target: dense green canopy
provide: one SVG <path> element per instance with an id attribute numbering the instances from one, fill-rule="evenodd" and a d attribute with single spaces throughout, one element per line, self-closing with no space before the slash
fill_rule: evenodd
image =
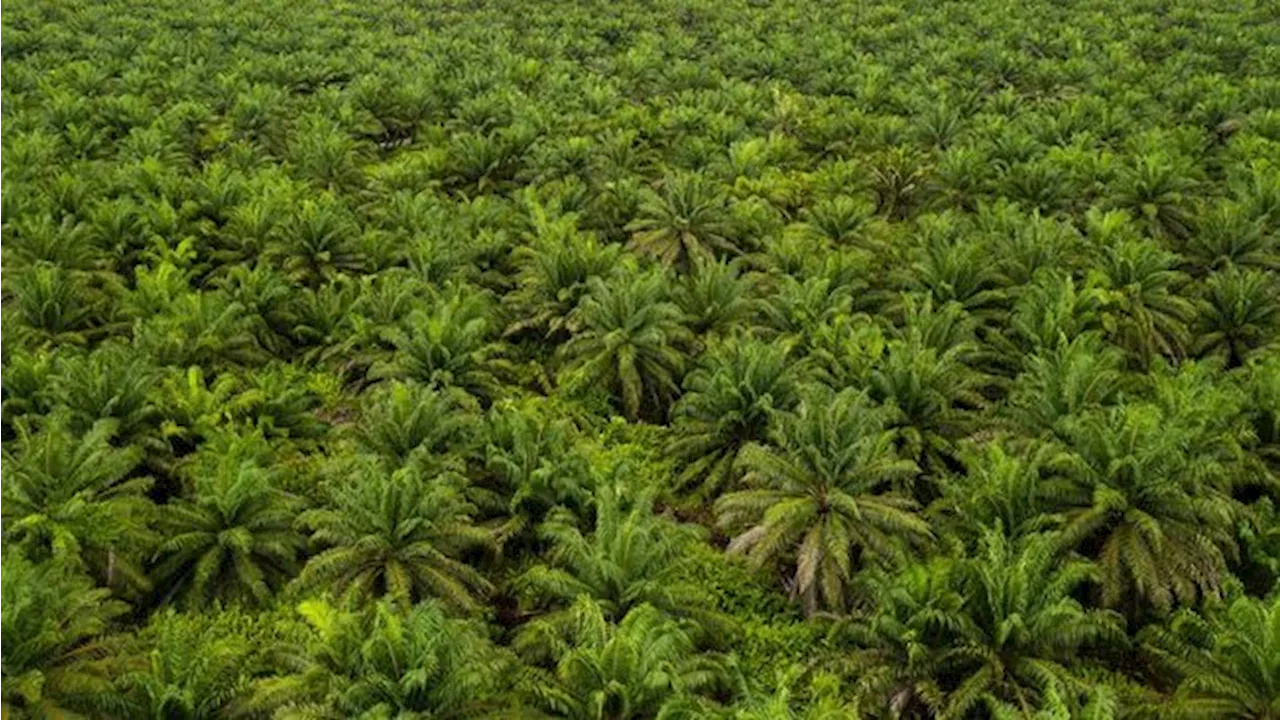
<path id="1" fill-rule="evenodd" d="M 208 0 L 10 0 L 0 23 L 3 184 L 0 200 L 2 659 L 3 718 L 365 718 L 798 719 L 1280 718 L 1280 22 L 1274 0 L 858 0 L 524 0 Z"/>

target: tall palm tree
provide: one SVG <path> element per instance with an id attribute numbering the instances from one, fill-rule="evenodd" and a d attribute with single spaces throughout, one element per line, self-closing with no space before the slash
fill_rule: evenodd
<path id="1" fill-rule="evenodd" d="M 5 639 L 0 674 L 0 714 L 20 718 L 128 717 L 124 699 L 112 689 L 112 677 L 127 666 L 116 639 L 106 635 L 115 620 L 129 609 L 124 603 L 111 598 L 110 590 L 94 587 L 90 579 L 57 560 L 35 564 L 18 551 L 7 547 L 3 560 L 3 580 L 0 584 L 0 631 Z"/>
<path id="2" fill-rule="evenodd" d="M 312 541 L 323 549 L 309 560 L 298 579 L 305 586 L 322 586 L 359 595 L 385 595 L 406 606 L 426 597 L 439 597 L 455 608 L 468 609 L 475 605 L 476 597 L 490 591 L 490 584 L 479 572 L 458 558 L 462 552 L 490 543 L 490 534 L 471 523 L 472 506 L 463 499 L 461 485 L 447 477 L 426 478 L 413 465 L 389 473 L 382 464 L 366 458 L 353 461 L 330 487 L 328 503 L 300 514 L 299 523 L 312 531 Z"/>
<path id="3" fill-rule="evenodd" d="M 499 718 L 495 700 L 507 687 L 509 664 L 490 644 L 482 628 L 471 621 L 450 618 L 441 605 L 431 600 L 406 609 L 385 600 L 359 610 L 340 609 L 320 600 L 301 603 L 298 610 L 309 626 L 305 639 L 295 646 L 285 648 L 286 673 L 259 680 L 250 699 L 240 709 L 252 712 L 272 711 L 272 717 L 286 720 L 393 717 L 472 718 L 491 712 Z"/>
<path id="4" fill-rule="evenodd" d="M 1143 708 L 1144 716 L 1192 720 L 1206 719 L 1271 720 L 1280 716 L 1280 594 L 1268 600 L 1240 596 L 1228 604 L 1211 605 L 1202 614 L 1189 609 L 1177 611 L 1170 619 L 1167 626 L 1149 625 L 1141 634 L 1144 648 L 1161 667 L 1171 671 L 1179 680 L 1172 695 L 1155 706 Z"/>
<path id="5" fill-rule="evenodd" d="M 636 720 L 676 716 L 693 717 L 706 716 L 716 708 L 707 696 L 726 689 L 729 674 L 725 663 L 715 656 L 697 653 L 693 639 L 665 614 L 649 605 L 640 605 L 629 612 L 616 626 L 607 620 L 604 610 L 589 597 L 580 597 L 571 608 L 572 620 L 562 641 L 553 647 L 554 671 L 541 673 L 533 693 L 537 704 L 554 717 L 576 720 Z"/>
<path id="6" fill-rule="evenodd" d="M 665 297 L 665 276 L 655 273 L 643 273 L 605 283 L 599 276 L 588 280 L 590 291 L 578 308 L 579 320 L 583 329 L 560 349 L 565 364 L 561 377 L 570 387 L 603 389 L 615 397 L 627 419 L 664 419 L 668 404 L 678 393 L 685 362 L 683 349 L 693 340 L 680 309 Z"/>
<path id="7" fill-rule="evenodd" d="M 930 536 L 929 525 L 916 514 L 917 504 L 898 490 L 919 471 L 914 462 L 900 458 L 895 451 L 896 434 L 887 429 L 892 413 L 873 405 L 864 394 L 847 391 L 832 396 L 813 395 L 802 403 L 796 413 L 780 418 L 773 439 L 775 448 L 753 443 L 741 455 L 748 489 L 723 495 L 714 505 L 720 526 L 738 533 L 729 546 L 730 553 L 745 553 L 757 567 L 782 563 L 795 566 L 788 583 L 793 597 L 801 598 L 807 613 L 823 608 L 842 610 L 847 606 L 847 590 L 855 568 L 863 555 L 885 558 L 900 555 L 902 540 L 915 541 Z"/>
<path id="8" fill-rule="evenodd" d="M 51 558 L 83 567 L 106 585 L 145 588 L 148 583 L 137 562 L 148 551 L 156 538 L 149 524 L 154 508 L 146 494 L 153 481 L 133 475 L 143 455 L 137 447 L 113 448 L 117 424 L 116 420 L 99 420 L 81 437 L 70 431 L 65 415 L 48 416 L 38 430 L 21 421 L 18 426 L 19 437 L 3 450 L 3 534 L 6 541 L 36 559 Z"/>
<path id="9" fill-rule="evenodd" d="M 1228 491 L 1230 436 L 1201 437 L 1204 432 L 1189 421 L 1148 405 L 1130 404 L 1083 414 L 1066 422 L 1065 433 L 1070 451 L 1075 455 L 1073 476 L 1078 488 L 1065 513 L 1066 542 L 1099 561 L 1103 603 L 1109 607 L 1121 607 L 1132 614 L 1147 605 L 1166 611 L 1175 603 L 1190 603 L 1200 594 L 1215 596 L 1228 572 L 1228 560 L 1235 555 L 1234 524 L 1240 508 Z"/>
<path id="10" fill-rule="evenodd" d="M 173 601 L 190 608 L 199 608 L 214 600 L 226 603 L 267 604 L 282 585 L 298 571 L 297 555 L 303 550 L 306 541 L 292 526 L 301 504 L 298 499 L 276 487 L 273 473 L 234 452 L 220 456 L 207 470 L 197 470 L 194 496 L 171 502 L 160 509 L 157 520 L 166 538 L 157 549 L 153 574 L 164 601 Z"/>
<path id="11" fill-rule="evenodd" d="M 734 338 L 713 347 L 686 380 L 686 393 L 672 410 L 673 426 L 677 438 L 670 447 L 671 453 L 684 464 L 679 478 L 682 485 L 698 485 L 701 497 L 713 498 L 736 479 L 738 458 L 748 443 L 765 441 L 773 417 L 779 412 L 793 410 L 798 403 L 805 371 L 801 362 L 793 358 L 788 344 Z"/>
<path id="12" fill-rule="evenodd" d="M 643 193 L 637 216 L 625 229 L 632 233 L 631 247 L 641 252 L 655 256 L 663 265 L 689 273 L 701 262 L 713 259 L 717 253 L 741 254 L 742 250 L 734 243 L 732 224 L 724 196 L 700 175 L 692 174 L 667 175 L 656 192 L 646 189 Z"/>

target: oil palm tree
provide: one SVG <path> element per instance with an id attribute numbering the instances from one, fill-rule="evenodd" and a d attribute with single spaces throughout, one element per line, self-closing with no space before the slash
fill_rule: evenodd
<path id="1" fill-rule="evenodd" d="M 1143 708 L 1143 716 L 1192 720 L 1206 719 L 1267 720 L 1280 717 L 1280 594 L 1268 599 L 1239 597 L 1231 601 L 1212 605 L 1200 613 L 1187 609 L 1176 612 L 1165 626 L 1151 624 L 1142 633 L 1143 646 L 1157 664 L 1178 678 L 1178 685 L 1169 697 L 1156 705 Z"/>
<path id="2" fill-rule="evenodd" d="M 297 498 L 277 487 L 273 473 L 233 450 L 212 461 L 211 467 L 197 469 L 193 496 L 168 503 L 158 512 L 158 523 L 165 537 L 157 550 L 153 575 L 164 599 L 193 609 L 202 607 L 213 601 L 262 605 L 268 603 L 279 588 L 299 570 L 298 556 L 305 546 L 304 537 L 292 527 L 301 503 Z"/>
<path id="3" fill-rule="evenodd" d="M 505 402 L 494 407 L 487 418 L 483 463 L 492 490 L 507 516 L 497 534 L 504 553 L 508 544 L 540 546 L 534 531 L 551 512 L 574 514 L 584 512 L 591 502 L 590 471 L 586 458 L 574 451 L 576 436 L 570 419 L 552 415 L 556 410 L 533 403 L 525 404 Z"/>
<path id="4" fill-rule="evenodd" d="M 18 438 L 3 451 L 3 532 L 5 541 L 35 559 L 51 558 L 83 568 L 109 586 L 143 588 L 148 584 L 138 564 L 139 556 L 149 551 L 155 539 L 150 523 L 154 507 L 146 494 L 152 483 L 150 478 L 133 475 L 143 455 L 137 447 L 112 447 L 117 425 L 115 420 L 99 420 L 81 437 L 70 431 L 65 415 L 49 416 L 38 430 L 27 423 L 18 423 Z"/>
<path id="5" fill-rule="evenodd" d="M 737 463 L 744 448 L 750 443 L 766 441 L 772 419 L 777 413 L 793 410 L 798 403 L 805 374 L 803 363 L 792 357 L 789 344 L 733 338 L 709 350 L 686 380 L 686 393 L 672 410 L 673 426 L 678 436 L 669 449 L 682 463 L 680 484 L 698 486 L 700 496 L 709 499 L 731 485 L 739 470 Z"/>
<path id="6" fill-rule="evenodd" d="M 582 532 L 573 513 L 554 510 L 539 532 L 549 543 L 545 561 L 532 566 L 513 581 L 513 588 L 534 604 L 560 606 L 522 627 L 516 646 L 523 649 L 546 647 L 543 638 L 549 634 L 561 634 L 572 619 L 571 605 L 575 598 L 585 596 L 593 598 L 609 622 L 618 622 L 632 609 L 645 603 L 676 618 L 692 620 L 689 630 L 695 637 L 723 635 L 728 619 L 711 609 L 709 596 L 695 583 L 689 581 L 683 552 L 699 535 L 694 526 L 677 524 L 653 513 L 655 491 L 624 492 L 621 486 L 606 481 L 595 491 L 594 524 L 589 533 Z"/>
<path id="7" fill-rule="evenodd" d="M 321 601 L 307 601 L 297 607 L 308 626 L 303 640 L 282 648 L 287 663 L 284 673 L 259 680 L 241 710 L 253 713 L 271 712 L 271 717 L 286 720 L 395 717 L 472 718 L 497 709 L 492 707 L 509 677 L 509 664 L 490 644 L 482 628 L 474 622 L 449 617 L 442 605 L 431 600 L 406 609 L 385 600 L 363 609 L 343 609 Z"/>
<path id="8" fill-rule="evenodd" d="M 1184 355 L 1189 341 L 1189 323 L 1194 315 L 1194 307 L 1180 292 L 1188 277 L 1176 269 L 1177 256 L 1161 249 L 1152 242 L 1134 239 L 1104 246 L 1099 268 L 1106 279 L 1107 304 L 1113 342 L 1129 351 L 1142 367 L 1146 367 L 1155 356 L 1161 355 L 1176 361 Z"/>
<path id="9" fill-rule="evenodd" d="M 919 471 L 914 462 L 900 458 L 895 449 L 896 434 L 888 428 L 892 413 L 872 404 L 865 395 L 848 390 L 836 395 L 807 397 L 794 414 L 780 418 L 772 438 L 773 447 L 753 443 L 742 453 L 741 464 L 747 470 L 743 480 L 749 489 L 725 494 L 714 504 L 720 526 L 737 533 L 728 547 L 730 553 L 744 553 L 756 566 L 790 565 L 788 584 L 793 597 L 801 598 L 806 612 L 846 608 L 851 575 L 864 556 L 887 559 L 902 555 L 902 543 L 928 538 L 930 527 L 916 512 L 917 504 L 899 490 Z"/>
<path id="10" fill-rule="evenodd" d="M 620 278 L 609 284 L 597 277 L 589 280 L 589 292 L 577 310 L 582 329 L 559 350 L 565 364 L 560 378 L 572 388 L 598 388 L 610 393 L 628 419 L 664 419 L 668 404 L 678 394 L 685 363 L 684 349 L 693 340 L 679 307 L 665 298 L 665 276 L 651 272 Z"/>
<path id="11" fill-rule="evenodd" d="M 354 435 L 362 450 L 383 458 L 391 468 L 402 466 L 422 456 L 434 456 L 460 449 L 470 441 L 476 417 L 467 411 L 455 394 L 411 381 L 393 381 L 374 388 L 366 393 L 361 411 L 362 420 L 354 427 Z"/>
<path id="12" fill-rule="evenodd" d="M 573 311 L 588 291 L 588 280 L 593 277 L 607 277 L 619 263 L 618 245 L 602 244 L 593 234 L 577 232 L 573 216 L 551 220 L 542 212 L 535 222 L 535 233 L 529 244 L 518 247 L 512 252 L 512 260 L 516 266 L 516 290 L 503 297 L 503 303 L 510 307 L 513 320 L 508 323 L 504 335 L 511 336 L 535 330 L 545 339 L 562 341 L 578 329 L 573 322 Z"/>
<path id="13" fill-rule="evenodd" d="M 1035 437 L 1060 436 L 1064 431 L 1064 422 L 1086 411 L 1114 405 L 1120 401 L 1126 385 L 1122 353 L 1092 332 L 1069 339 L 1061 338 L 1056 345 L 1047 347 L 1025 357 L 1022 371 L 1009 386 L 1009 394 L 1001 410 L 1013 431 Z"/>
<path id="14" fill-rule="evenodd" d="M 0 607 L 0 629 L 5 639 L 0 675 L 0 711 L 6 717 L 41 719 L 128 716 L 125 701 L 112 687 L 112 677 L 127 666 L 118 639 L 108 635 L 115 620 L 129 610 L 124 603 L 112 598 L 109 590 L 95 587 L 90 579 L 56 560 L 34 564 L 18 550 L 6 548 Z"/>
<path id="15" fill-rule="evenodd" d="M 1099 562 L 1102 604 L 1135 613 L 1145 606 L 1167 611 L 1176 603 L 1192 603 L 1198 595 L 1217 596 L 1236 550 L 1233 527 L 1241 511 L 1229 488 L 1231 436 L 1202 437 L 1205 431 L 1188 421 L 1150 405 L 1131 404 L 1085 413 L 1065 423 L 1067 445 L 1074 455 L 1072 475 L 1077 485 L 1076 496 L 1065 511 L 1065 541 Z"/>
<path id="16" fill-rule="evenodd" d="M 1231 266 L 1223 270 L 1212 274 L 1205 280 L 1203 293 L 1198 302 L 1200 314 L 1195 350 L 1202 356 L 1214 356 L 1223 358 L 1229 367 L 1235 367 L 1268 348 L 1278 346 L 1280 335 L 1280 286 L 1272 273 L 1256 269 Z"/>
<path id="17" fill-rule="evenodd" d="M 636 218 L 626 228 L 631 234 L 631 247 L 640 252 L 654 256 L 665 266 L 687 273 L 694 270 L 698 263 L 713 259 L 718 254 L 738 255 L 743 251 L 734 243 L 731 217 L 726 207 L 725 197 L 702 176 L 694 174 L 667 175 L 657 191 L 644 190 Z"/>
<path id="18" fill-rule="evenodd" d="M 650 718 L 706 716 L 716 709 L 709 696 L 729 689 L 729 669 L 723 660 L 712 655 L 696 653 L 695 641 L 664 613 L 644 603 L 633 609 L 616 625 L 609 622 L 603 609 L 592 599 L 583 595 L 571 607 L 572 618 L 564 637 L 550 649 L 555 662 L 553 671 L 540 673 L 533 690 L 534 702 L 553 717 L 577 720 L 638 720 Z"/>
<path id="19" fill-rule="evenodd" d="M 298 516 L 300 525 L 312 531 L 311 539 L 322 550 L 309 559 L 298 580 L 307 587 L 329 587 L 340 593 L 352 593 L 359 596 L 386 596 L 406 606 L 425 597 L 438 597 L 457 609 L 473 608 L 477 597 L 490 591 L 490 583 L 477 571 L 458 558 L 463 552 L 490 543 L 490 533 L 470 523 L 473 509 L 462 497 L 462 486 L 448 476 L 428 478 L 412 465 L 389 473 L 381 463 L 367 458 L 358 458 L 342 469 L 346 473 L 332 482 L 327 502 Z"/>
<path id="20" fill-rule="evenodd" d="M 1090 663 L 1080 653 L 1091 648 L 1125 642 L 1125 626 L 1121 616 L 1112 611 L 1089 608 L 1073 597 L 1073 592 L 1083 583 L 1097 579 L 1097 571 L 1090 563 L 1062 558 L 1057 537 L 1033 534 L 1020 540 L 1009 540 L 998 527 L 982 536 L 976 556 L 961 562 L 958 588 L 965 599 L 963 630 L 956 644 L 956 665 L 962 669 L 962 678 L 949 693 L 941 716 L 959 719 L 985 703 L 989 708 L 1003 702 L 1015 709 L 1018 717 L 1031 717 L 1049 694 L 1072 705 L 1087 702 L 1091 683 L 1080 671 Z"/>
<path id="21" fill-rule="evenodd" d="M 1111 197 L 1111 203 L 1117 208 L 1129 212 L 1140 225 L 1150 233 L 1158 237 L 1186 238 L 1190 235 L 1193 225 L 1194 210 L 1192 200 L 1199 185 L 1195 173 L 1189 171 L 1188 163 L 1182 162 L 1165 152 L 1139 155 L 1133 165 L 1122 169 Z"/>
<path id="22" fill-rule="evenodd" d="M 689 327 L 700 338 L 724 337 L 751 325 L 759 310 L 759 302 L 754 293 L 756 284 L 752 276 L 744 276 L 735 262 L 705 263 L 698 273 L 681 277 L 673 293 L 674 299 L 686 316 Z"/>
<path id="23" fill-rule="evenodd" d="M 389 362 L 375 364 L 370 371 L 371 378 L 408 378 L 436 388 L 459 388 L 471 394 L 484 404 L 490 403 L 501 393 L 502 385 L 499 374 L 508 365 L 500 359 L 502 348 L 495 338 L 497 332 L 496 309 L 491 299 L 482 293 L 454 286 L 434 300 L 430 309 L 417 309 L 411 312 L 400 325 L 386 331 L 386 338 L 395 348 L 395 354 Z"/>
<path id="24" fill-rule="evenodd" d="M 249 679 L 258 668 L 252 657 L 253 650 L 250 640 L 243 635 L 247 617 L 233 610 L 216 613 L 180 613 L 170 609 L 151 616 L 147 626 L 138 632 L 138 640 L 142 645 L 144 661 L 122 677 L 118 684 L 125 693 L 130 705 L 129 717 L 162 719 L 209 720 L 226 716 L 234 700 L 248 688 Z"/>
<path id="25" fill-rule="evenodd" d="M 925 473 L 935 474 L 954 464 L 954 443 L 972 427 L 974 412 L 987 404 L 982 391 L 990 382 L 989 378 L 970 364 L 976 353 L 976 344 L 965 342 L 943 349 L 928 346 L 919 328 L 909 328 L 904 339 L 890 341 L 881 362 L 871 370 L 868 394 L 877 401 L 898 409 L 892 427 L 897 427 L 903 456 L 916 462 Z M 928 497 L 929 491 L 921 487 L 921 496 Z"/>

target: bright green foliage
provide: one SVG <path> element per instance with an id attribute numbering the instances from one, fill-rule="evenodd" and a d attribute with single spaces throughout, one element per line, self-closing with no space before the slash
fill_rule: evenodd
<path id="1" fill-rule="evenodd" d="M 449 618 L 440 605 L 432 602 L 421 603 L 404 612 L 386 601 L 361 610 L 345 610 L 322 601 L 307 601 L 297 608 L 310 628 L 301 646 L 287 650 L 287 669 L 284 674 L 259 681 L 247 706 L 271 711 L 271 717 L 280 719 L 421 717 L 444 718 L 476 717 L 493 704 L 494 693 L 503 691 L 506 663 L 473 622 Z"/>
<path id="2" fill-rule="evenodd" d="M 863 0 L 447 1 L 10 0 L 3 13 L 0 233 L 0 537 L 4 544 L 3 717 L 181 718 L 791 718 L 1112 720 L 1146 716 L 1267 717 L 1271 599 L 1280 580 L 1280 46 L 1274 1 Z"/>
<path id="3" fill-rule="evenodd" d="M 892 413 L 871 404 L 864 395 L 847 391 L 833 396 L 812 395 L 792 415 L 780 419 L 776 432 L 776 449 L 757 444 L 748 446 L 741 458 L 747 489 L 723 495 L 715 504 L 719 524 L 737 533 L 728 550 L 743 553 L 756 565 L 783 563 L 795 567 L 788 584 L 810 613 L 821 608 L 840 610 L 848 606 L 848 585 L 863 556 L 888 560 L 901 554 L 903 541 L 915 541 L 931 534 L 927 524 L 916 512 L 916 503 L 899 491 L 918 470 L 912 461 L 899 458 L 894 448 L 895 434 L 885 427 Z"/>
<path id="4" fill-rule="evenodd" d="M 602 607 L 584 596 L 571 607 L 563 643 L 553 650 L 555 668 L 535 680 L 535 701 L 554 717 L 588 720 L 639 720 L 643 718 L 692 718 L 705 716 L 713 707 L 706 696 L 730 688 L 730 669 L 717 658 L 696 653 L 693 640 L 679 625 L 650 605 L 638 605 L 616 625 L 609 622 Z"/>

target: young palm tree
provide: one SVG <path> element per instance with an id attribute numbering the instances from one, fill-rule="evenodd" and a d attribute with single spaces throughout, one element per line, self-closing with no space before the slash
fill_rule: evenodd
<path id="1" fill-rule="evenodd" d="M 798 403 L 805 372 L 803 365 L 792 358 L 788 344 L 734 338 L 716 346 L 705 355 L 698 368 L 686 380 L 686 393 L 672 410 L 673 426 L 677 438 L 670 447 L 671 453 L 684 464 L 680 477 L 681 485 L 699 485 L 699 495 L 709 500 L 734 482 L 738 471 L 737 463 L 743 449 L 750 443 L 765 441 L 775 413 L 793 410 Z"/>
<path id="2" fill-rule="evenodd" d="M 801 598 L 807 613 L 821 608 L 842 610 L 848 605 L 847 589 L 862 555 L 888 559 L 900 555 L 903 541 L 915 541 L 930 536 L 929 525 L 916 514 L 916 503 L 897 490 L 919 470 L 913 461 L 901 459 L 895 451 L 896 434 L 887 429 L 891 414 L 868 401 L 866 395 L 847 391 L 831 396 L 814 395 L 806 399 L 795 414 L 779 418 L 772 447 L 750 444 L 740 457 L 749 489 L 726 494 L 715 503 L 719 525 L 739 533 L 729 545 L 729 553 L 745 553 L 756 566 L 795 565 L 789 584 L 792 596 Z"/>
<path id="3" fill-rule="evenodd" d="M 137 447 L 115 448 L 110 444 L 116 433 L 116 420 L 99 420 L 81 437 L 68 430 L 66 416 L 49 416 L 38 431 L 26 423 L 18 423 L 19 437 L 3 451 L 3 539 L 34 559 L 50 558 L 82 567 L 106 585 L 143 588 L 148 584 L 136 560 L 152 546 L 155 534 L 149 526 L 154 507 L 146 494 L 152 483 L 150 478 L 132 476 L 143 455 Z"/>
<path id="4" fill-rule="evenodd" d="M 1075 464 L 1076 498 L 1065 512 L 1066 542 L 1099 561 L 1103 604 L 1135 612 L 1145 605 L 1166 611 L 1176 603 L 1191 603 L 1199 595 L 1215 596 L 1228 572 L 1228 560 L 1236 554 L 1234 527 L 1240 508 L 1228 491 L 1232 439 L 1224 434 L 1208 437 L 1192 422 L 1147 405 L 1132 404 L 1087 413 L 1067 421 L 1064 430 Z"/>
<path id="5" fill-rule="evenodd" d="M 571 606 L 571 621 L 564 638 L 551 649 L 556 665 L 552 672 L 543 673 L 533 692 L 536 703 L 554 717 L 576 720 L 637 720 L 666 717 L 705 717 L 716 708 L 707 696 L 725 689 L 729 674 L 724 662 L 714 656 L 697 654 L 693 639 L 665 614 L 649 605 L 638 605 L 615 626 L 607 620 L 603 609 L 592 599 L 583 595 Z"/>
<path id="6" fill-rule="evenodd" d="M 340 593 L 352 593 L 359 596 L 384 595 L 406 606 L 426 597 L 439 597 L 455 608 L 468 609 L 475 605 L 476 597 L 490 591 L 490 583 L 473 568 L 457 558 L 464 551 L 490 543 L 490 533 L 471 524 L 472 507 L 462 499 L 462 488 L 446 476 L 427 479 L 413 465 L 388 474 L 380 462 L 356 459 L 346 470 L 350 473 L 332 484 L 327 505 L 301 513 L 299 523 L 312 531 L 312 541 L 324 549 L 307 562 L 298 581 L 306 587 L 329 587 Z"/>
<path id="7" fill-rule="evenodd" d="M 298 609 L 309 627 L 304 641 L 284 649 L 288 672 L 258 681 L 250 699 L 240 708 L 251 713 L 272 712 L 271 716 L 283 720 L 326 718 L 424 717 L 459 720 L 486 715 L 499 718 L 496 699 L 507 687 L 509 662 L 491 646 L 482 627 L 471 621 L 450 618 L 438 602 L 424 602 L 406 610 L 386 600 L 360 610 L 342 610 L 322 601 L 303 602 Z"/>
<path id="8" fill-rule="evenodd" d="M 741 254 L 742 250 L 734 243 L 732 223 L 723 195 L 700 175 L 681 174 L 666 176 L 658 191 L 644 190 L 637 217 L 625 228 L 632 233 L 631 247 L 643 253 L 655 256 L 664 266 L 676 268 L 679 272 L 692 272 L 700 262 L 714 259 L 717 253 Z"/>
<path id="9" fill-rule="evenodd" d="M 582 328 L 560 351 L 565 363 L 561 378 L 572 388 L 602 388 L 612 394 L 628 419 L 662 420 L 672 398 L 678 394 L 685 361 L 683 350 L 692 340 L 679 307 L 665 298 L 665 276 L 657 273 L 644 273 L 606 283 L 599 277 L 589 279 L 589 294 L 584 298 L 577 311 Z"/>
<path id="10" fill-rule="evenodd" d="M 5 639 L 0 674 L 0 714 L 15 718 L 128 717 L 125 702 L 112 688 L 113 674 L 127 667 L 120 653 L 118 640 L 106 635 L 114 620 L 129 610 L 124 603 L 111 598 L 109 590 L 94 587 L 91 580 L 56 560 L 34 564 L 20 552 L 6 547 L 0 603 L 0 631 Z"/>
<path id="11" fill-rule="evenodd" d="M 1166 627 L 1150 625 L 1141 634 L 1144 649 L 1154 658 L 1159 666 L 1172 672 L 1180 681 L 1172 695 L 1155 706 L 1142 708 L 1144 717 L 1195 720 L 1205 719 L 1268 720 L 1280 717 L 1280 594 L 1267 600 L 1240 596 L 1228 604 L 1211 605 L 1201 613 L 1182 609 L 1171 617 Z"/>
<path id="12" fill-rule="evenodd" d="M 724 631 L 727 619 L 710 608 L 708 596 L 700 587 L 685 580 L 684 549 L 699 536 L 695 526 L 677 524 L 653 514 L 654 492 L 624 493 L 620 487 L 606 483 L 597 488 L 594 505 L 595 521 L 591 533 L 582 533 L 575 516 L 565 510 L 554 511 L 539 531 L 549 542 L 547 562 L 534 565 L 513 581 L 513 587 L 524 597 L 538 604 L 553 604 L 562 606 L 522 627 L 516 646 L 526 650 L 544 648 L 547 635 L 561 635 L 573 618 L 569 607 L 575 598 L 586 596 L 593 598 L 609 621 L 618 622 L 631 610 L 644 602 L 674 617 L 692 619 L 694 633 Z"/>
<path id="13" fill-rule="evenodd" d="M 275 487 L 273 473 L 233 450 L 215 459 L 208 468 L 198 468 L 193 497 L 176 500 L 160 508 L 157 520 L 165 536 L 156 553 L 153 576 L 165 602 L 175 602 L 189 608 L 200 608 L 213 601 L 259 605 L 268 603 L 276 591 L 299 570 L 297 559 L 305 544 L 304 538 L 292 528 L 300 503 L 295 497 Z"/>

